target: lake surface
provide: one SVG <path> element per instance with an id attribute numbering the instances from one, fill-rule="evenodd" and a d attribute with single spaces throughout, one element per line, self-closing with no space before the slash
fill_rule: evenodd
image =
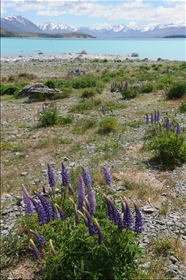
<path id="1" fill-rule="evenodd" d="M 78 53 L 84 50 L 89 54 L 108 54 L 119 55 L 125 57 L 130 57 L 134 52 L 139 54 L 139 59 L 150 58 L 148 59 L 156 60 L 159 58 L 173 60 L 185 61 L 186 57 L 186 39 L 182 38 L 175 39 L 167 38 L 151 38 L 145 39 L 137 38 L 122 38 L 102 39 L 98 38 L 92 39 L 73 39 L 59 38 L 55 39 L 47 38 L 1 38 L 1 57 L 14 57 L 22 55 L 23 56 L 32 56 L 37 55 L 42 52 L 45 55 L 56 55 L 64 53 Z"/>

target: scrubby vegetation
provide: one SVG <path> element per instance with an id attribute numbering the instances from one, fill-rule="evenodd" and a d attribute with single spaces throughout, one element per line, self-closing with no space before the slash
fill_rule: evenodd
<path id="1" fill-rule="evenodd" d="M 83 62 L 81 66 L 87 74 L 76 77 L 69 77 L 68 72 L 79 66 L 79 62 L 70 62 L 59 68 L 60 75 L 55 77 L 49 73 L 48 77 L 40 77 L 19 71 L 2 78 L 1 92 L 2 108 L 2 139 L 1 143 L 2 173 L 2 192 L 16 194 L 18 206 L 22 205 L 22 194 L 26 194 L 28 201 L 35 205 L 35 209 L 30 217 L 28 212 L 21 217 L 9 236 L 3 237 L 2 260 L 3 279 L 7 279 L 10 269 L 26 258 L 37 271 L 37 279 L 127 279 L 134 280 L 167 279 L 163 272 L 165 259 L 175 250 L 176 246 L 184 247 L 172 237 L 164 239 L 160 236 L 148 245 L 149 254 L 141 249 L 142 227 L 139 231 L 139 220 L 142 224 L 141 208 L 145 202 L 160 203 L 158 214 L 165 217 L 171 208 L 185 207 L 184 196 L 172 200 L 172 191 L 175 183 L 169 173 L 186 165 L 185 98 L 185 62 L 158 62 L 122 61 L 96 60 Z M 44 100 L 29 104 L 27 99 L 18 99 L 18 92 L 26 85 L 36 81 L 41 82 L 51 88 L 61 89 L 59 96 L 44 96 Z M 151 176 L 153 172 L 167 183 L 159 188 L 153 188 L 147 178 L 138 180 L 135 174 L 143 172 Z M 91 184 L 86 185 L 82 168 L 85 162 L 91 172 Z M 58 164 L 65 161 L 69 168 L 69 178 L 64 179 L 64 169 L 58 170 Z M 37 207 L 44 205 L 44 201 L 48 203 L 48 212 L 41 215 Z M 152 261 L 150 268 L 144 270 L 141 266 L 147 259 Z M 91 197 L 95 193 L 96 208 L 91 208 Z M 82 207 L 78 207 L 82 193 L 84 198 Z M 162 193 L 167 193 L 162 204 Z M 171 186 L 170 195 L 165 186 Z M 127 217 L 126 208 L 131 214 Z M 103 166 L 109 167 L 110 173 Z M 46 179 L 46 168 L 49 173 Z M 128 229 L 125 217 L 128 218 Z"/>

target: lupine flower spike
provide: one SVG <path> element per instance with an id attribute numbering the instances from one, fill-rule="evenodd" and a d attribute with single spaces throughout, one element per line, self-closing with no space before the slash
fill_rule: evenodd
<path id="1" fill-rule="evenodd" d="M 42 204 L 39 203 L 32 198 L 30 196 L 30 199 L 32 202 L 38 215 L 38 221 L 40 226 L 44 224 L 47 224 L 48 222 L 48 216 Z"/>
<path id="2" fill-rule="evenodd" d="M 180 134 L 181 133 L 181 129 L 179 124 L 177 124 L 176 129 L 176 134 Z"/>
<path id="3" fill-rule="evenodd" d="M 84 182 L 82 176 L 79 176 L 78 185 L 78 208 L 77 206 L 78 210 L 81 210 L 83 206 L 85 198 L 85 187 Z"/>
<path id="4" fill-rule="evenodd" d="M 106 185 L 111 185 L 112 183 L 112 177 L 110 172 L 109 169 L 108 169 L 105 167 L 103 167 L 104 174 L 105 180 Z"/>
<path id="5" fill-rule="evenodd" d="M 98 233 L 98 230 L 96 224 L 94 223 L 90 214 L 85 207 L 83 207 L 83 211 L 85 215 L 86 219 L 85 225 L 86 224 L 89 230 L 89 234 L 92 235 L 94 235 Z"/>
<path id="6" fill-rule="evenodd" d="M 36 259 L 40 259 L 41 258 L 41 254 L 38 249 L 33 240 L 32 239 L 28 240 L 30 241 L 34 254 L 36 258 Z"/>
<path id="7" fill-rule="evenodd" d="M 31 229 L 30 230 L 30 231 L 37 239 L 40 246 L 43 247 L 46 243 L 46 241 L 44 237 L 35 231 Z"/>
<path id="8" fill-rule="evenodd" d="M 62 167 L 61 173 L 62 179 L 62 186 L 67 187 L 69 184 L 69 176 L 68 171 L 63 162 L 61 163 Z"/>
<path id="9" fill-rule="evenodd" d="M 22 186 L 23 194 L 24 209 L 26 214 L 30 216 L 32 216 L 34 212 L 34 209 L 32 201 L 30 200 L 30 196 L 25 186 Z"/>
<path id="10" fill-rule="evenodd" d="M 57 219 L 63 220 L 66 219 L 66 215 L 59 205 L 55 203 L 54 206 L 55 211 L 54 212 L 54 218 Z"/>
<path id="11" fill-rule="evenodd" d="M 47 172 L 48 176 L 49 186 L 52 187 L 50 188 L 55 187 L 56 183 L 55 174 L 52 168 L 48 162 L 47 167 Z"/>
<path id="12" fill-rule="evenodd" d="M 39 193 L 36 193 L 37 197 L 40 199 L 41 203 L 42 204 L 44 208 L 46 213 L 47 213 L 47 220 L 49 223 L 52 219 L 53 221 L 53 209 L 51 204 L 49 200 L 44 196 Z"/>
<path id="13" fill-rule="evenodd" d="M 143 217 L 141 212 L 135 203 L 134 204 L 136 214 L 135 221 L 135 232 L 140 233 L 143 231 L 143 227 L 144 223 Z"/>
<path id="14" fill-rule="evenodd" d="M 85 186 L 88 187 L 92 185 L 92 179 L 90 174 L 88 170 L 87 168 L 86 170 L 86 168 L 82 166 L 82 174 Z"/>
<path id="15" fill-rule="evenodd" d="M 98 233 L 98 242 L 100 245 L 104 244 L 104 239 L 103 235 L 101 231 L 101 229 L 99 225 L 97 220 L 95 218 L 94 220 L 97 227 Z"/>
<path id="16" fill-rule="evenodd" d="M 78 211 L 75 203 L 70 197 L 70 200 L 72 203 L 74 207 L 75 219 L 76 224 L 79 224 L 80 220 L 78 213 Z"/>
<path id="17" fill-rule="evenodd" d="M 108 211 L 108 215 L 109 219 L 113 221 L 115 225 L 118 225 L 118 228 L 121 232 L 123 224 L 121 216 L 118 210 L 115 206 L 113 202 L 107 197 L 104 194 L 104 196 L 106 200 Z"/>
<path id="18" fill-rule="evenodd" d="M 122 211 L 124 211 L 123 214 L 124 214 L 123 221 L 124 228 L 131 230 L 132 230 L 133 224 L 133 217 L 129 206 L 126 200 L 125 202 L 125 207 L 122 207 Z"/>
<path id="19" fill-rule="evenodd" d="M 52 240 L 50 238 L 49 242 L 51 250 L 53 255 L 56 256 L 56 252 L 54 248 Z"/>

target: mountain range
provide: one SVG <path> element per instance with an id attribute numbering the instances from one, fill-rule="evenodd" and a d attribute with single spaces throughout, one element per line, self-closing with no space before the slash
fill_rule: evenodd
<path id="1" fill-rule="evenodd" d="M 156 25 L 150 28 L 140 28 L 142 27 L 133 28 L 129 27 L 124 24 L 109 26 L 102 28 L 96 28 L 82 27 L 76 28 L 63 23 L 54 23 L 49 21 L 39 25 L 35 24 L 29 20 L 21 16 L 12 16 L 14 15 L 1 18 L 1 27 L 10 31 L 19 32 L 45 33 L 53 35 L 56 33 L 60 34 L 61 33 L 83 33 L 88 34 L 92 36 L 100 38 L 108 37 L 118 38 L 116 37 L 125 38 L 130 38 L 134 37 L 139 38 L 147 38 L 171 36 L 182 36 L 182 37 L 186 35 L 186 27 L 185 23 L 175 24 L 174 23 L 161 25 L 161 24 Z"/>

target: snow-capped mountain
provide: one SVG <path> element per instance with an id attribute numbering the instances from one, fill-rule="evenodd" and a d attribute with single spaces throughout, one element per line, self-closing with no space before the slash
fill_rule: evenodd
<path id="1" fill-rule="evenodd" d="M 81 27 L 77 28 L 68 25 L 63 23 L 46 22 L 40 25 L 36 25 L 32 22 L 26 19 L 21 16 L 8 16 L 1 19 L 1 27 L 9 30 L 21 32 L 25 32 L 52 33 L 50 34 L 59 33 L 65 33 L 74 32 L 85 33 L 93 36 L 100 37 L 113 37 L 115 38 L 119 37 L 124 38 L 130 37 L 128 38 L 136 37 L 140 38 L 141 37 L 146 38 L 161 37 L 175 35 L 186 35 L 186 23 L 181 23 L 173 24 L 175 23 L 165 24 L 157 24 L 152 26 L 148 26 L 144 28 L 140 27 L 129 27 L 124 24 L 114 25 L 112 26 L 110 25 L 98 28 Z"/>
<path id="2" fill-rule="evenodd" d="M 65 32 L 74 32 L 78 29 L 73 27 L 72 27 L 66 24 L 60 23 L 54 23 L 49 21 L 47 22 L 42 23 L 44 24 L 37 25 L 39 29 L 45 32 L 49 33 L 53 33 L 56 32 L 54 33 Z"/>
<path id="3" fill-rule="evenodd" d="M 32 22 L 27 19 L 23 18 L 20 14 L 20 16 L 8 16 L 4 18 L 1 18 L 1 27 L 12 31 L 21 32 L 41 32 L 41 29 L 36 26 L 38 25 L 36 25 Z"/>

